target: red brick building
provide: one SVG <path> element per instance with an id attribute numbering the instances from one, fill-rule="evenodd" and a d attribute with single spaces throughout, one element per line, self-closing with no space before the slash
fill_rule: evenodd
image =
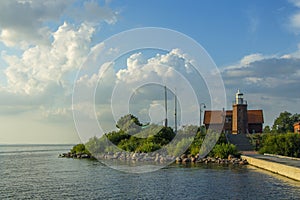
<path id="1" fill-rule="evenodd" d="M 294 124 L 294 133 L 299 133 L 300 135 L 300 121 L 295 123 Z"/>
<path id="2" fill-rule="evenodd" d="M 247 110 L 247 102 L 243 98 L 243 94 L 238 90 L 235 101 L 233 104 L 233 109 L 225 111 L 225 110 L 221 111 L 216 110 L 212 111 L 205 111 L 204 116 L 204 122 L 206 129 L 210 129 L 219 130 L 228 133 L 236 134 L 243 133 L 262 133 L 264 120 L 263 117 L 263 110 Z"/>

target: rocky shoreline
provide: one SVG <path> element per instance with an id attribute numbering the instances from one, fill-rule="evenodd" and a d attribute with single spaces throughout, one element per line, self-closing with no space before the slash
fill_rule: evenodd
<path id="1" fill-rule="evenodd" d="M 69 158 L 84 159 L 92 159 L 93 157 L 91 155 L 83 153 L 82 154 L 80 153 L 75 153 L 67 152 L 69 153 L 65 153 L 59 154 L 60 159 L 61 158 Z"/>
<path id="2" fill-rule="evenodd" d="M 95 156 L 91 156 L 87 154 L 75 153 L 67 152 L 69 153 L 64 153 L 59 155 L 59 157 L 64 158 L 87 159 L 97 159 L 102 160 L 100 159 L 113 160 L 126 161 L 137 162 L 168 163 L 172 162 L 180 164 L 183 163 L 183 164 L 188 163 L 202 163 L 206 164 L 213 163 L 223 165 L 227 165 L 231 164 L 236 165 L 244 165 L 248 164 L 247 160 L 240 158 L 234 157 L 233 155 L 229 155 L 227 159 L 209 157 L 201 158 L 197 154 L 196 156 L 183 154 L 179 157 L 172 156 L 168 155 L 164 155 L 156 153 L 136 153 L 120 152 L 114 153 L 110 152 L 103 154 Z"/>

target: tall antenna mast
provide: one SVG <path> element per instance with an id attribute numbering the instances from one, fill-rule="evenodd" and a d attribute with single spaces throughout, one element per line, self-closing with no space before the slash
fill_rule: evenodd
<path id="1" fill-rule="evenodd" d="M 167 87 L 166 86 L 164 87 L 165 91 L 165 124 L 164 124 L 166 128 L 168 125 L 167 112 Z"/>
<path id="2" fill-rule="evenodd" d="M 174 122 L 175 120 L 175 134 L 177 134 L 177 102 L 176 89 L 175 90 L 175 101 L 174 99 L 175 103 L 175 111 L 174 115 L 175 119 Z"/>

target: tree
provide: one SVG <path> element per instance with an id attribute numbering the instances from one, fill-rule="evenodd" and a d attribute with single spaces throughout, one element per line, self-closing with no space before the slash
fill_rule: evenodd
<path id="1" fill-rule="evenodd" d="M 142 124 L 139 122 L 138 118 L 131 114 L 129 114 L 120 118 L 117 122 L 116 127 L 122 130 L 128 134 L 133 135 L 141 131 Z"/>
<path id="2" fill-rule="evenodd" d="M 103 151 L 105 147 L 104 141 L 104 137 L 103 137 L 99 139 L 95 136 L 95 137 L 90 138 L 88 142 L 85 145 L 86 149 L 87 149 L 93 154 L 99 153 Z"/>
<path id="3" fill-rule="evenodd" d="M 71 150 L 71 153 L 82 154 L 86 154 L 90 155 L 90 153 L 86 148 L 84 144 L 79 144 L 75 145 Z"/>
<path id="4" fill-rule="evenodd" d="M 118 145 L 119 142 L 125 139 L 129 139 L 130 137 L 130 135 L 126 133 L 122 130 L 121 130 L 117 132 L 115 131 L 111 132 L 107 134 L 106 135 L 106 136 L 113 144 Z"/>
<path id="5" fill-rule="evenodd" d="M 276 118 L 272 127 L 272 131 L 278 133 L 282 133 L 293 132 L 293 124 L 297 121 L 298 121 L 300 117 L 299 116 L 298 114 L 293 115 L 290 113 L 286 111 L 281 113 L 280 113 L 279 117 Z"/>
<path id="6" fill-rule="evenodd" d="M 270 125 L 269 127 L 268 125 L 264 127 L 263 132 L 264 133 L 271 133 Z"/>
<path id="7" fill-rule="evenodd" d="M 296 157 L 300 157 L 300 136 L 299 134 L 289 133 L 285 133 L 283 134 L 267 134 L 263 135 L 262 140 L 262 146 L 259 151 L 261 154 L 266 153 L 277 154 L 285 156 Z"/>
<path id="8" fill-rule="evenodd" d="M 294 123 L 300 121 L 300 114 L 296 114 L 298 113 L 294 114 L 291 118 L 293 122 Z"/>

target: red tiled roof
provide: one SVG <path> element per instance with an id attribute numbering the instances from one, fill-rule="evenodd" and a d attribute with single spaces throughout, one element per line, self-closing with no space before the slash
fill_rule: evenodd
<path id="1" fill-rule="evenodd" d="M 223 122 L 224 114 L 225 114 L 224 112 L 220 110 L 215 110 L 217 111 L 205 111 L 204 116 L 204 124 L 220 124 Z M 247 111 L 248 115 L 248 124 L 257 124 L 264 123 L 263 115 L 263 111 L 261 110 L 249 110 Z M 227 110 L 226 112 L 226 116 L 232 116 L 232 110 Z"/>
<path id="2" fill-rule="evenodd" d="M 221 124 L 223 122 L 223 118 L 225 113 L 223 111 L 219 110 L 220 111 L 205 111 L 204 116 L 204 124 Z M 226 116 L 232 116 L 232 111 L 230 110 L 228 111 L 226 111 Z"/>
<path id="3" fill-rule="evenodd" d="M 257 124 L 264 123 L 263 115 L 263 111 L 261 110 L 249 110 L 247 111 L 248 117 L 248 124 Z"/>

